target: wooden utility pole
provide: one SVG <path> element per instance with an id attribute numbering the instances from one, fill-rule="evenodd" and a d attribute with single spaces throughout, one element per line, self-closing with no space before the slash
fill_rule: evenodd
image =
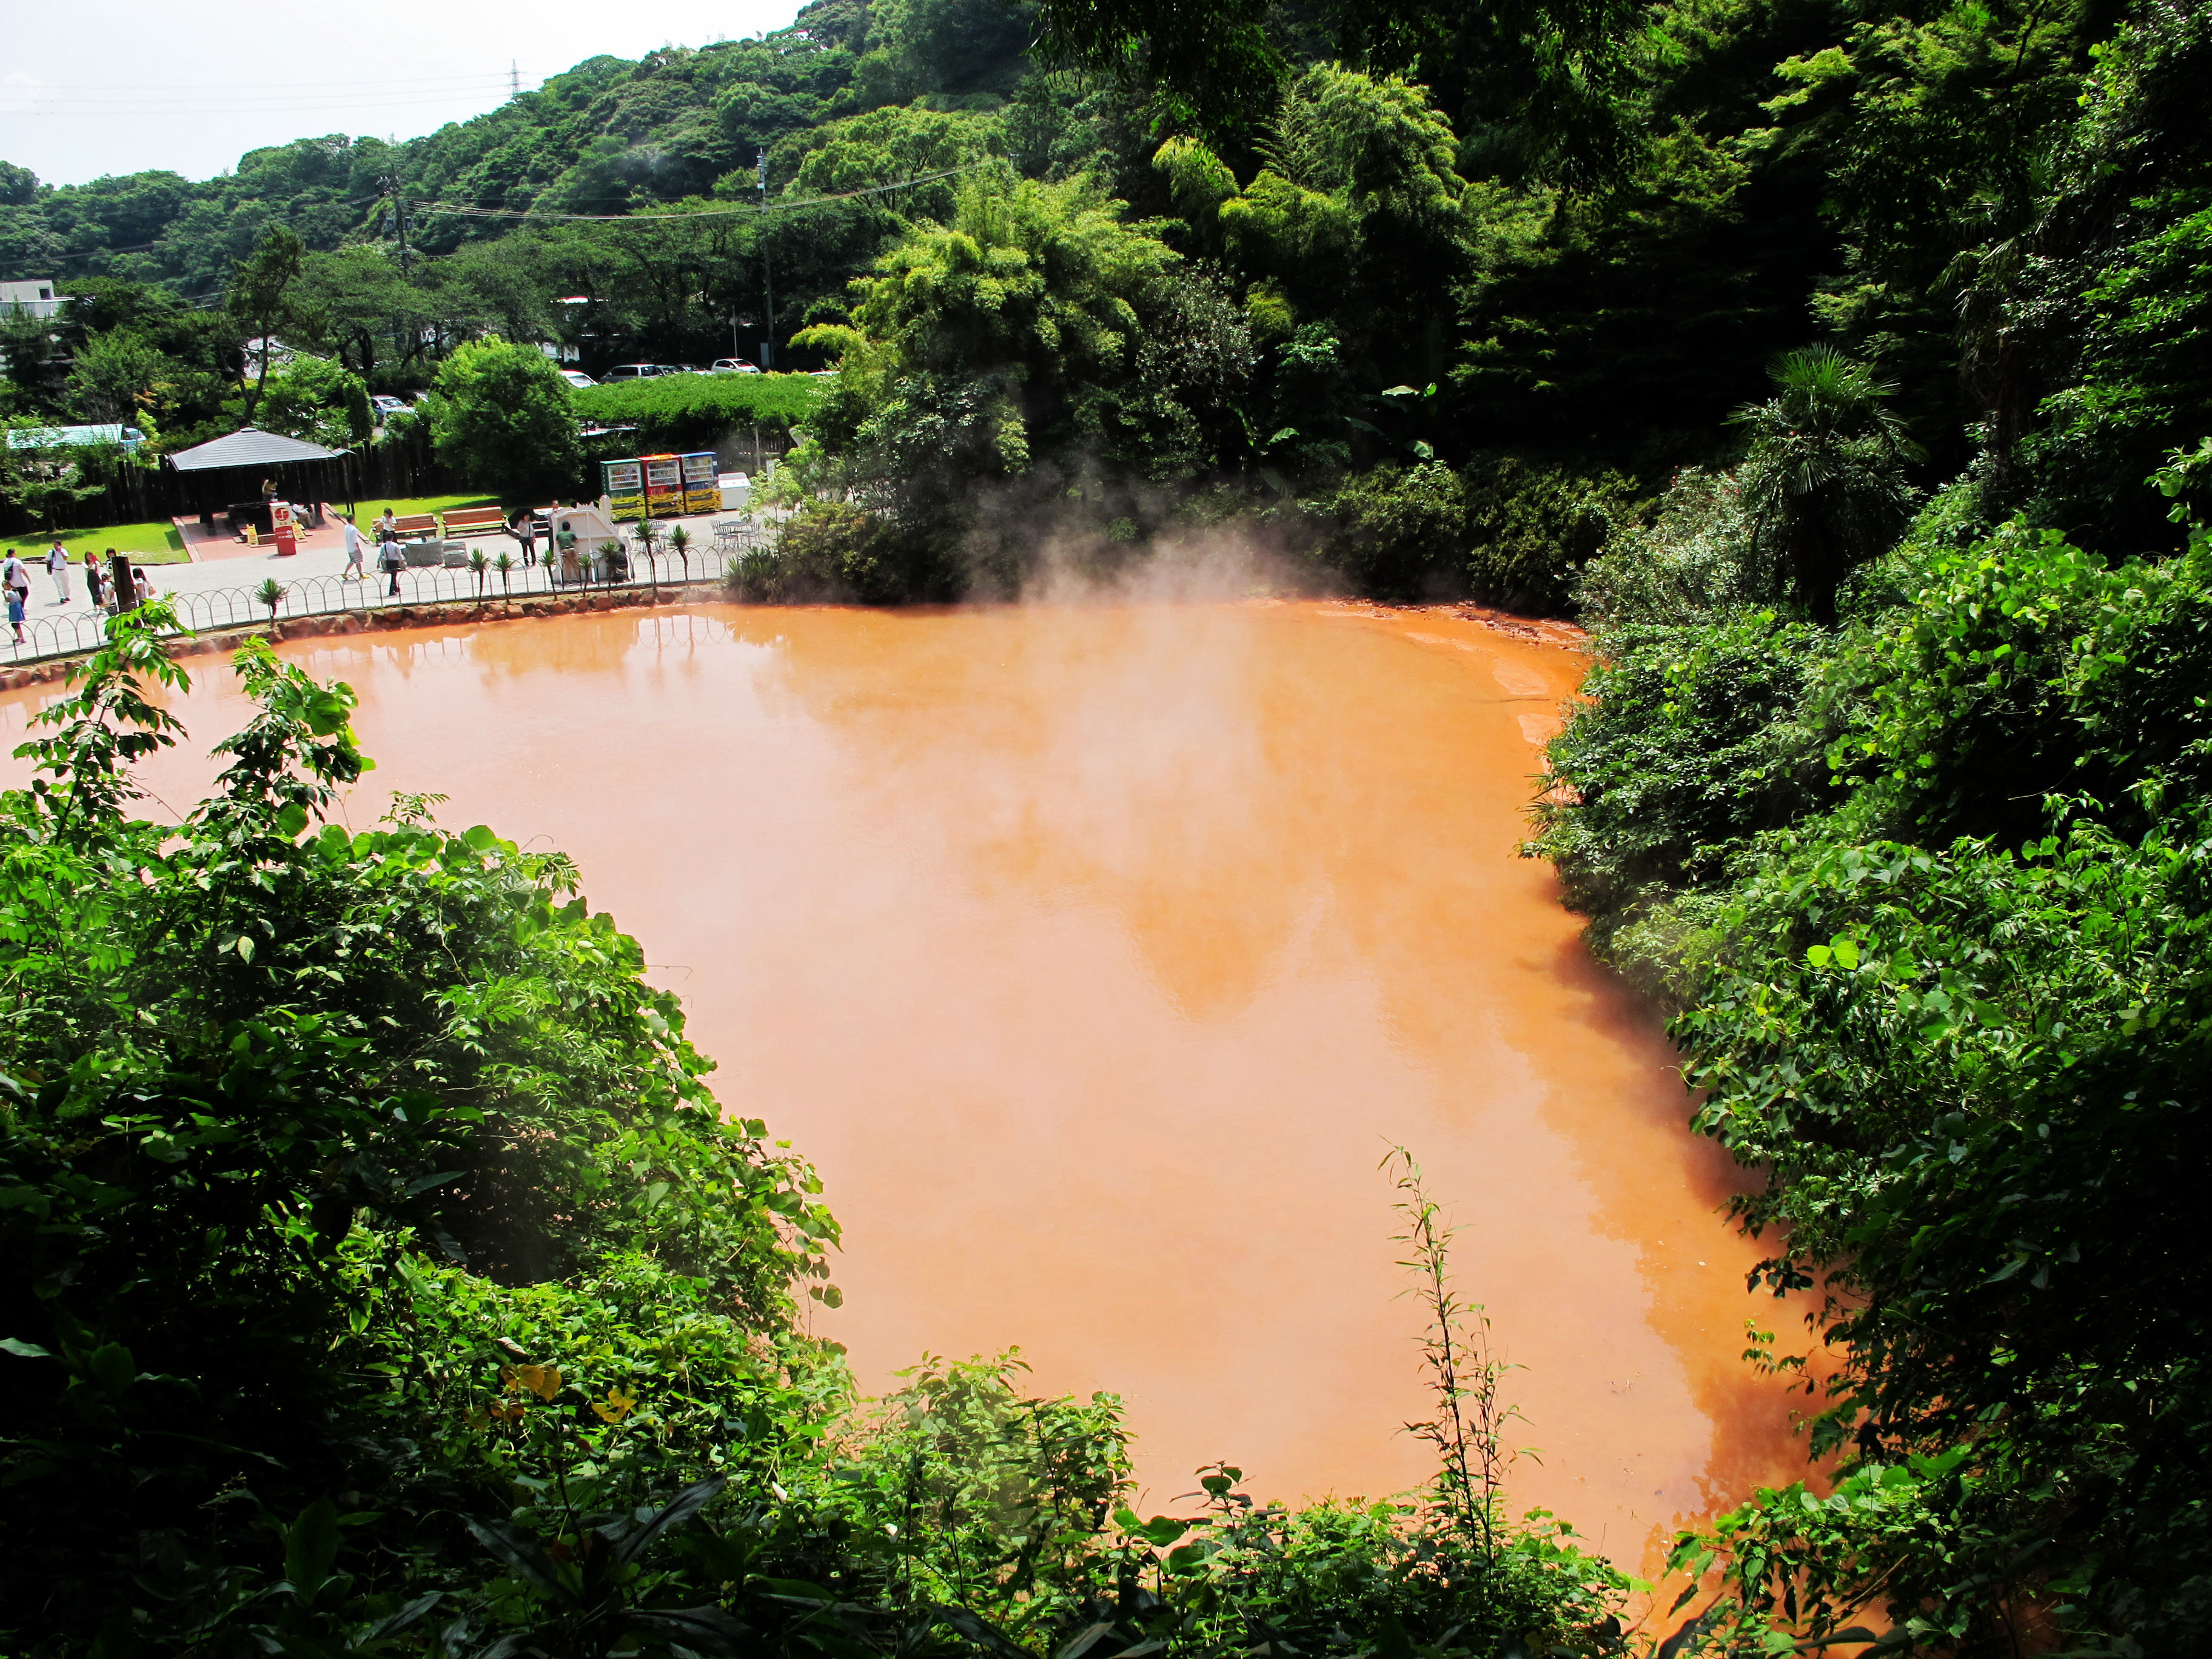
<path id="1" fill-rule="evenodd" d="M 761 231 L 766 309 L 765 334 L 763 342 L 761 368 L 766 373 L 774 369 L 775 334 L 772 269 L 769 238 L 766 149 L 763 148 L 757 151 L 757 174 L 763 212 Z"/>

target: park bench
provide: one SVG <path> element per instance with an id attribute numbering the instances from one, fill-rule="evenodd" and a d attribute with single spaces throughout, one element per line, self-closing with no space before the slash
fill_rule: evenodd
<path id="1" fill-rule="evenodd" d="M 424 514 L 399 516 L 394 520 L 397 537 L 402 539 L 420 538 L 426 536 L 435 537 L 441 533 L 435 514 Z"/>
<path id="2" fill-rule="evenodd" d="M 444 515 L 445 534 L 449 538 L 503 530 L 507 522 L 497 507 L 480 507 L 450 510 Z"/>

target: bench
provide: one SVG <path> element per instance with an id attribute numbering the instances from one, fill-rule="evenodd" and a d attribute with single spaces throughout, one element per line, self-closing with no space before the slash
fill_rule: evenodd
<path id="1" fill-rule="evenodd" d="M 399 516 L 394 521 L 397 538 L 403 540 L 439 535 L 439 524 L 435 515 L 426 514 Z"/>
<path id="2" fill-rule="evenodd" d="M 496 507 L 450 510 L 444 515 L 445 534 L 449 538 L 463 537 L 471 534 L 504 531 L 507 520 Z"/>

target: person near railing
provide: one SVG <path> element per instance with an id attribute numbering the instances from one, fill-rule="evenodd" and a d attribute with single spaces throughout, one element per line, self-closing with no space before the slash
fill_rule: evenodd
<path id="1" fill-rule="evenodd" d="M 83 557 L 84 571 L 88 602 L 94 610 L 102 609 L 104 591 L 103 573 L 100 559 L 88 547 Z M 112 549 L 108 550 L 108 556 L 112 557 Z"/>
<path id="2" fill-rule="evenodd" d="M 396 530 L 387 526 L 381 528 L 382 539 L 380 553 L 380 567 L 388 574 L 389 580 L 387 597 L 398 597 L 400 592 L 399 574 L 405 565 L 405 556 L 397 538 Z"/>
<path id="3" fill-rule="evenodd" d="M 57 538 L 46 556 L 46 565 L 56 588 L 56 605 L 66 605 L 69 599 L 67 575 L 69 565 L 69 556 L 60 539 Z"/>
<path id="4" fill-rule="evenodd" d="M 560 521 L 560 527 L 555 538 L 562 585 L 574 584 L 581 578 L 576 546 L 577 538 L 569 520 L 564 519 Z"/>
<path id="5" fill-rule="evenodd" d="M 154 583 L 143 567 L 133 565 L 131 569 L 134 593 L 138 604 L 142 605 L 149 602 L 155 597 L 156 591 Z"/>
<path id="6" fill-rule="evenodd" d="M 11 551 L 0 567 L 0 586 L 4 586 L 9 619 L 15 644 L 26 642 L 23 629 L 29 592 L 29 571 L 20 556 Z"/>
<path id="7" fill-rule="evenodd" d="M 523 566 L 526 569 L 535 563 L 536 557 L 536 532 L 533 509 L 526 507 L 517 511 L 507 526 L 507 533 L 520 543 Z"/>
<path id="8" fill-rule="evenodd" d="M 351 514 L 341 514 L 343 538 L 348 562 L 341 574 L 341 579 L 366 579 L 363 566 L 363 539 Z"/>

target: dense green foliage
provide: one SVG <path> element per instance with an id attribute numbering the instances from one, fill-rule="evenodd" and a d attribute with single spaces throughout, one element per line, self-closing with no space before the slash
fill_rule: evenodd
<path id="1" fill-rule="evenodd" d="M 1832 1502 L 1773 1492 L 1684 1548 L 1685 1562 L 1725 1565 L 1734 1590 L 1712 1636 L 1774 1621 L 1808 1638 L 1874 1610 L 1954 1651 L 2005 1650 L 2038 1597 L 2079 1650 L 2179 1654 L 2195 1646 L 2212 1565 L 2200 1478 L 2212 1441 L 2201 1250 L 2188 1219 L 2206 1113 L 2212 969 L 2212 533 L 2193 527 L 2181 552 L 2117 564 L 2021 523 L 1961 539 L 1947 501 L 1851 586 L 1834 630 L 1778 614 L 1754 538 L 1744 512 L 1700 477 L 1680 483 L 1656 533 L 1625 538 L 1592 567 L 1584 596 L 1601 625 L 1588 702 L 1554 744 L 1535 849 L 1554 860 L 1599 948 L 1670 1002 L 1701 1128 L 1764 1177 L 1737 1212 L 1769 1249 L 1760 1275 L 1777 1289 L 1817 1287 L 1815 1325 L 1837 1360 L 1813 1444 L 1845 1449 L 1853 1474 Z M 1807 1363 L 1764 1346 L 1754 1352 L 1785 1375 Z"/>
<path id="2" fill-rule="evenodd" d="M 570 386 L 544 355 L 531 347 L 490 338 L 463 345 L 445 361 L 423 407 L 440 459 L 461 474 L 516 505 L 560 495 L 572 489 L 582 460 Z"/>
<path id="3" fill-rule="evenodd" d="M 2018 507 L 2106 554 L 2172 543 L 2131 483 L 2182 444 L 2206 400 L 2203 224 L 2212 163 L 2192 98 L 2212 48 L 2196 9 L 2125 3 L 1920 7 L 1668 0 L 1640 16 L 1613 3 L 1287 7 L 1007 6 L 996 0 L 817 0 L 786 28 L 755 39 L 584 64 L 490 113 L 401 145 L 334 137 L 258 152 L 204 185 L 155 173 L 55 191 L 14 173 L 0 212 L 0 262 L 61 278 L 76 298 L 57 341 L 8 322 L 6 399 L 25 413 L 134 422 L 169 447 L 234 427 L 262 401 L 244 341 L 275 331 L 378 390 L 422 388 L 456 345 L 484 333 L 580 352 L 587 370 L 630 358 L 702 362 L 732 349 L 804 369 L 923 318 L 888 323 L 879 295 L 893 271 L 930 270 L 956 217 L 1030 222 L 1048 191 L 1085 191 L 1124 228 L 1123 262 L 1153 270 L 1155 296 L 1065 364 L 1032 362 L 991 339 L 926 396 L 868 352 L 832 405 L 808 481 L 884 516 L 915 594 L 1020 578 L 998 528 L 1049 502 L 1061 537 L 1126 547 L 1178 515 L 1253 514 L 1341 581 L 1401 595 L 1459 593 L 1558 610 L 1603 534 L 1683 465 L 1724 465 L 1751 450 L 1758 538 L 1818 615 L 1840 573 L 1893 539 L 1914 495 L 1968 472 L 1967 518 L 1986 529 Z M 1834 354 L 1827 398 L 1869 386 L 1828 435 L 1790 450 L 1805 386 L 1768 388 L 1769 360 L 1809 342 Z M 650 443 L 693 447 L 728 436 L 701 406 L 656 418 Z M 913 416 L 967 434 L 928 468 L 889 434 Z M 996 398 L 1018 416 L 1020 450 L 979 450 Z M 1096 377 L 1103 402 L 1069 401 L 1061 374 Z"/>
<path id="4" fill-rule="evenodd" d="M 638 428 L 630 453 L 681 453 L 714 445 L 720 439 L 758 422 L 782 433 L 804 422 L 821 398 L 821 382 L 799 374 L 666 376 L 580 388 L 571 399 L 577 412 L 604 425 L 623 424 Z"/>

